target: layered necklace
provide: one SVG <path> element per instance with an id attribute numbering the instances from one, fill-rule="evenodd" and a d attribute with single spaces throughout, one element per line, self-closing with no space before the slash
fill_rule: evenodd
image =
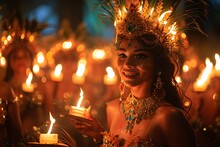
<path id="1" fill-rule="evenodd" d="M 141 98 L 137 98 L 131 94 L 122 102 L 122 109 L 127 122 L 126 131 L 127 132 L 132 133 L 132 130 L 135 124 L 139 124 L 142 120 L 147 119 L 151 117 L 153 117 L 152 116 L 159 106 L 159 99 L 154 97 Z"/>

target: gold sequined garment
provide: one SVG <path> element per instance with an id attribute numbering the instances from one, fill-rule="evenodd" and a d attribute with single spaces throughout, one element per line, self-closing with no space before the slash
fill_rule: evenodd
<path id="1" fill-rule="evenodd" d="M 103 142 L 102 147 L 159 147 L 159 145 L 158 145 L 150 139 L 149 140 L 145 140 L 138 136 L 134 137 L 132 141 L 128 144 L 126 144 L 126 140 L 124 138 L 120 138 L 119 135 L 114 135 L 113 133 L 109 132 L 102 132 L 103 138 Z"/>

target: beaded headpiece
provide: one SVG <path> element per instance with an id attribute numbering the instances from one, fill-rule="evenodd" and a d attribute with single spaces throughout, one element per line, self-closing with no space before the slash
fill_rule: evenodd
<path id="1" fill-rule="evenodd" d="M 180 42 L 180 30 L 187 26 L 181 27 L 177 27 L 177 23 L 185 18 L 190 19 L 191 23 L 195 23 L 196 28 L 200 30 L 194 18 L 199 18 L 198 12 L 204 11 L 199 9 L 200 8 L 207 5 L 202 0 L 198 2 L 194 2 L 190 0 L 166 0 L 168 1 L 162 0 L 115 0 L 113 1 L 106 1 L 99 4 L 100 7 L 102 8 L 107 12 L 101 15 L 109 17 L 114 21 L 114 23 L 116 34 L 116 44 L 118 41 L 118 36 L 120 35 L 124 36 L 128 39 L 133 39 L 142 36 L 146 34 L 151 34 L 155 36 L 158 42 L 163 46 L 170 51 L 174 51 L 177 50 Z M 191 7 L 190 10 L 185 11 L 179 15 L 180 10 L 179 7 L 184 3 L 189 2 L 198 7 L 195 9 Z M 178 16 L 174 16 L 177 14 L 178 12 Z"/>
<path id="2" fill-rule="evenodd" d="M 16 17 L 11 20 L 8 19 L 10 18 L 0 20 L 0 38 L 1 36 L 0 45 L 0 52 L 3 56 L 7 56 L 13 49 L 21 47 L 29 50 L 31 54 L 35 54 L 36 52 L 35 42 L 37 37 L 39 37 L 40 32 L 45 28 L 47 27 L 47 25 L 42 23 L 43 24 L 39 24 L 37 21 L 33 20 L 31 21 L 27 19 L 24 20 L 23 19 L 21 23 L 18 18 L 17 19 Z"/>

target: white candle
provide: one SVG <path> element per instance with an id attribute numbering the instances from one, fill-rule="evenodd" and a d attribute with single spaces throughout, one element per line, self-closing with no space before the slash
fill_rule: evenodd
<path id="1" fill-rule="evenodd" d="M 220 58 L 218 54 L 215 54 L 215 58 L 216 62 L 215 67 L 215 75 L 216 77 L 220 77 Z"/>
<path id="2" fill-rule="evenodd" d="M 58 64 L 55 69 L 55 70 L 51 72 L 50 76 L 51 80 L 59 82 L 62 81 L 63 77 L 62 69 L 62 65 L 60 64 Z"/>
<path id="3" fill-rule="evenodd" d="M 104 79 L 104 84 L 109 85 L 113 85 L 117 83 L 117 77 L 114 72 L 112 68 L 113 67 L 107 67 L 106 69 L 107 73 L 108 74 L 104 75 L 103 79 L 104 77 L 103 81 Z"/>
<path id="4" fill-rule="evenodd" d="M 81 89 L 80 96 L 80 97 L 78 101 L 77 106 L 71 106 L 70 109 L 69 114 L 72 115 L 84 118 L 88 117 L 85 115 L 87 114 L 87 110 L 91 108 L 90 107 L 87 109 L 83 107 L 81 107 L 81 105 L 83 98 L 83 92 Z"/>
<path id="5" fill-rule="evenodd" d="M 58 134 L 40 134 L 40 143 L 43 144 L 57 144 L 58 142 Z"/>
<path id="6" fill-rule="evenodd" d="M 58 142 L 58 134 L 53 133 L 52 135 L 51 133 L 52 129 L 54 122 L 55 124 L 55 120 L 52 116 L 50 112 L 49 115 L 50 113 L 50 119 L 51 123 L 48 131 L 47 134 L 40 134 L 40 136 L 39 140 L 41 144 L 57 144 Z"/>
<path id="7" fill-rule="evenodd" d="M 27 79 L 25 83 L 22 83 L 22 90 L 25 92 L 30 92 L 30 93 L 34 91 L 34 85 L 35 84 L 31 83 L 33 76 L 32 72 L 30 72 Z"/>
<path id="8" fill-rule="evenodd" d="M 80 85 L 84 83 L 85 79 L 84 73 L 86 68 L 86 61 L 87 60 L 84 59 L 80 60 L 78 64 L 78 68 L 76 72 L 76 74 L 75 72 L 72 76 L 72 79 L 73 83 L 80 84 Z"/>

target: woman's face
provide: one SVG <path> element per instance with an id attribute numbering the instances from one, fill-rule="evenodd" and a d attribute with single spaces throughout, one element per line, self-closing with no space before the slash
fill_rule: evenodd
<path id="1" fill-rule="evenodd" d="M 123 39 L 121 43 L 120 44 L 119 49 L 117 49 L 117 60 L 118 70 L 122 80 L 123 80 L 126 85 L 126 86 L 131 87 L 137 86 L 145 83 L 146 84 L 151 84 L 153 79 L 152 74 L 154 70 L 154 63 L 152 55 L 148 52 L 146 48 L 136 40 L 131 40 L 130 44 L 128 40 Z"/>
<path id="2" fill-rule="evenodd" d="M 31 68 L 32 61 L 30 53 L 23 49 L 18 49 L 12 53 L 10 59 L 10 61 L 11 67 L 15 74 L 16 73 L 26 73 L 26 69 L 29 68 Z"/>

